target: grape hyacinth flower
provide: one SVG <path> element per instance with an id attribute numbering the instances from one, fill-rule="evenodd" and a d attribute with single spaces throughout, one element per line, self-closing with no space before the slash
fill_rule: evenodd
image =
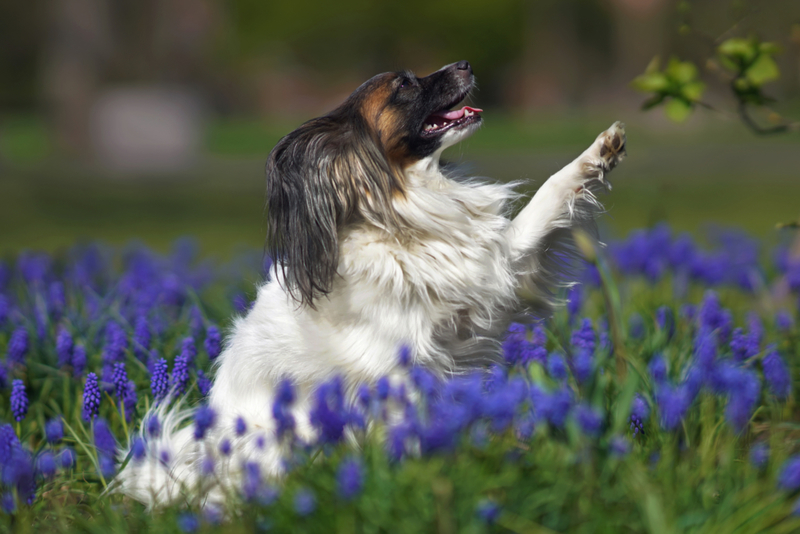
<path id="1" fill-rule="evenodd" d="M 17 379 L 12 382 L 12 390 L 10 398 L 10 407 L 15 420 L 19 422 L 23 420 L 28 412 L 29 402 L 25 386 L 23 380 Z"/>
<path id="2" fill-rule="evenodd" d="M 106 325 L 105 333 L 106 341 L 103 350 L 102 359 L 103 363 L 108 365 L 124 360 L 124 356 L 128 346 L 128 342 L 126 333 L 118 323 L 111 319 Z"/>
<path id="3" fill-rule="evenodd" d="M 661 417 L 661 425 L 666 430 L 673 430 L 679 425 L 685 416 L 691 403 L 689 397 L 685 388 L 681 386 L 675 387 L 668 385 L 663 385 L 656 391 L 656 403 L 658 406 Z"/>
<path id="4" fill-rule="evenodd" d="M 649 418 L 649 406 L 642 396 L 637 393 L 634 398 L 631 407 L 630 424 L 631 422 L 630 428 L 635 436 L 643 431 L 643 423 Z"/>
<path id="5" fill-rule="evenodd" d="M 57 466 L 55 458 L 52 452 L 46 451 L 39 456 L 37 463 L 38 470 L 44 478 L 52 478 L 55 474 L 57 470 Z"/>
<path id="6" fill-rule="evenodd" d="M 294 432 L 295 426 L 295 420 L 291 412 L 291 406 L 295 399 L 295 393 L 293 383 L 289 380 L 284 378 L 278 385 L 272 410 L 272 414 L 276 424 L 275 432 L 278 439 L 282 439 L 284 436 L 289 435 Z M 239 425 L 241 421 L 242 428 L 245 428 L 244 419 L 238 418 L 236 422 L 237 429 L 237 435 L 239 435 Z"/>
<path id="7" fill-rule="evenodd" d="M 625 456 L 629 453 L 631 448 L 631 444 L 629 440 L 623 436 L 614 436 L 610 441 L 609 446 L 609 450 L 612 456 L 617 458 L 621 458 Z"/>
<path id="8" fill-rule="evenodd" d="M 790 313 L 784 310 L 776 312 L 775 319 L 775 323 L 778 330 L 782 332 L 786 332 L 790 330 L 793 325 L 793 319 Z"/>
<path id="9" fill-rule="evenodd" d="M 144 440 L 140 437 L 136 437 L 133 441 L 131 447 L 131 454 L 133 461 L 139 463 L 143 461 L 146 456 L 146 445 Z"/>
<path id="10" fill-rule="evenodd" d="M 766 466 L 766 464 L 769 458 L 769 448 L 767 444 L 762 442 L 756 444 L 751 447 L 749 457 L 750 457 L 750 461 L 754 467 L 761 469 Z"/>
<path id="11" fill-rule="evenodd" d="M 157 415 L 153 414 L 147 419 L 146 428 L 147 435 L 152 439 L 158 438 L 161 434 L 161 424 Z"/>
<path id="12" fill-rule="evenodd" d="M 116 440 L 106 420 L 102 418 L 96 418 L 94 425 L 94 440 L 95 446 L 99 454 L 112 458 L 115 456 L 117 448 Z"/>
<path id="13" fill-rule="evenodd" d="M 477 504 L 476 513 L 481 520 L 487 524 L 494 524 L 499 517 L 501 512 L 500 506 L 494 501 L 490 499 L 483 499 Z"/>
<path id="14" fill-rule="evenodd" d="M 59 328 L 56 339 L 56 352 L 58 359 L 58 366 L 63 367 L 72 363 L 73 339 L 70 333 L 64 326 Z"/>
<path id="15" fill-rule="evenodd" d="M 591 319 L 587 318 L 584 318 L 580 327 L 572 332 L 571 339 L 571 343 L 573 347 L 583 349 L 590 353 L 594 352 L 596 344 L 594 331 Z"/>
<path id="16" fill-rule="evenodd" d="M 797 491 L 800 487 L 800 455 L 791 456 L 783 465 L 778 480 L 778 487 L 783 490 L 788 491 Z"/>
<path id="17" fill-rule="evenodd" d="M 197 370 L 197 382 L 198 388 L 200 392 L 203 397 L 207 397 L 209 395 L 212 385 L 212 380 L 208 377 L 205 374 L 202 370 Z"/>
<path id="18" fill-rule="evenodd" d="M 9 340 L 7 350 L 7 361 L 11 364 L 23 365 L 24 363 L 25 357 L 29 349 L 29 336 L 27 330 L 23 327 L 17 327 L 12 334 Z"/>
<path id="19" fill-rule="evenodd" d="M 311 423 L 319 432 L 319 439 L 321 443 L 337 443 L 342 439 L 348 415 L 344 406 L 343 385 L 340 377 L 336 377 L 330 381 L 320 384 L 315 392 L 313 405 L 309 415 Z"/>
<path id="20" fill-rule="evenodd" d="M 551 377 L 560 381 L 567 379 L 567 367 L 561 354 L 559 353 L 551 353 L 548 358 L 547 365 L 547 370 Z"/>
<path id="21" fill-rule="evenodd" d="M 578 405 L 574 412 L 575 417 L 582 432 L 588 436 L 595 437 L 599 435 L 602 429 L 603 423 L 603 416 L 599 411 L 588 405 Z"/>
<path id="22" fill-rule="evenodd" d="M 197 355 L 197 350 L 194 339 L 191 337 L 187 337 L 182 340 L 181 345 L 181 349 L 180 354 L 185 357 L 186 361 L 190 365 L 194 363 Z"/>
<path id="23" fill-rule="evenodd" d="M 73 376 L 77 378 L 83 375 L 86 368 L 87 362 L 86 352 L 85 347 L 81 344 L 76 344 L 73 349 L 72 360 L 73 372 Z"/>
<path id="24" fill-rule="evenodd" d="M 357 458 L 353 457 L 346 460 L 341 463 L 337 471 L 337 484 L 339 496 L 343 499 L 347 501 L 351 500 L 362 492 L 364 481 L 364 470 L 361 461 Z"/>
<path id="25" fill-rule="evenodd" d="M 767 353 L 762 362 L 762 366 L 766 382 L 771 393 L 780 400 L 784 400 L 791 394 L 792 384 L 791 376 L 788 368 L 786 364 L 779 354 L 775 345 L 770 345 L 767 349 Z"/>
<path id="26" fill-rule="evenodd" d="M 235 433 L 237 437 L 241 437 L 245 434 L 247 430 L 247 426 L 245 420 L 240 416 L 235 419 Z"/>
<path id="27" fill-rule="evenodd" d="M 47 441 L 52 444 L 56 443 L 62 439 L 64 435 L 63 423 L 61 417 L 57 416 L 46 423 L 45 428 L 45 433 Z"/>
<path id="28" fill-rule="evenodd" d="M 89 421 L 98 415 L 101 398 L 97 375 L 92 372 L 87 375 L 83 396 L 83 419 Z"/>
<path id="29" fill-rule="evenodd" d="M 200 526 L 200 520 L 197 515 L 190 512 L 183 512 L 178 516 L 177 523 L 179 530 L 187 534 L 193 534 L 199 530 Z"/>
<path id="30" fill-rule="evenodd" d="M 219 329 L 216 325 L 209 325 L 206 331 L 206 337 L 204 342 L 204 346 L 210 360 L 215 360 L 221 352 L 221 337 Z"/>
<path id="31" fill-rule="evenodd" d="M 294 498 L 294 510 L 301 516 L 307 516 L 314 512 L 316 508 L 316 499 L 314 495 L 310 490 L 303 488 L 298 490 Z"/>
<path id="32" fill-rule="evenodd" d="M 579 349 L 573 359 L 572 366 L 573 373 L 578 383 L 584 383 L 591 376 L 593 368 L 593 356 L 587 349 Z"/>
<path id="33" fill-rule="evenodd" d="M 76 458 L 75 453 L 71 448 L 67 447 L 61 450 L 59 457 L 59 463 L 62 469 L 70 469 L 74 467 L 76 462 Z"/>
<path id="34" fill-rule="evenodd" d="M 666 383 L 668 372 L 667 363 L 661 354 L 655 354 L 648 365 L 648 369 L 653 380 L 658 385 Z"/>
<path id="35" fill-rule="evenodd" d="M 184 394 L 188 386 L 190 378 L 189 369 L 191 364 L 191 360 L 188 353 L 183 352 L 175 358 L 172 375 L 172 386 L 175 396 L 180 396 Z"/>
<path id="36" fill-rule="evenodd" d="M 151 341 L 151 334 L 149 325 L 147 319 L 144 315 L 140 315 L 136 320 L 134 327 L 133 340 L 133 348 L 135 356 L 142 362 L 148 354 Z"/>
<path id="37" fill-rule="evenodd" d="M 196 410 L 194 418 L 195 423 L 194 432 L 194 439 L 200 441 L 204 439 L 207 432 L 216 422 L 216 413 L 209 405 L 202 405 Z"/>
<path id="38" fill-rule="evenodd" d="M 671 308 L 667 306 L 661 306 L 656 311 L 656 323 L 659 329 L 665 332 L 668 340 L 672 338 L 675 332 L 675 318 Z"/>
<path id="39" fill-rule="evenodd" d="M 151 377 L 151 391 L 156 402 L 163 400 L 169 392 L 169 387 L 168 364 L 165 358 L 160 358 L 153 366 Z"/>
<path id="40" fill-rule="evenodd" d="M 114 385 L 115 395 L 120 401 L 124 400 L 127 389 L 128 378 L 125 363 L 123 362 L 118 362 L 113 365 L 113 372 L 112 381 Z"/>

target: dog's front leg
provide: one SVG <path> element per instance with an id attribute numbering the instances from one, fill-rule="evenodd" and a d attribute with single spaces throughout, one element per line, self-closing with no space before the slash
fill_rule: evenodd
<path id="1" fill-rule="evenodd" d="M 595 196 L 596 191 L 606 188 L 611 189 L 606 176 L 621 160 L 625 154 L 625 133 L 623 123 L 617 122 L 599 135 L 593 144 L 577 158 L 546 181 L 540 188 L 528 204 L 508 226 L 507 235 L 511 264 L 520 275 L 522 285 L 531 293 L 528 297 L 540 298 L 547 304 L 553 287 L 563 277 L 564 255 L 559 252 L 570 249 L 573 228 L 582 226 L 592 228 L 594 219 L 602 210 L 602 206 Z"/>

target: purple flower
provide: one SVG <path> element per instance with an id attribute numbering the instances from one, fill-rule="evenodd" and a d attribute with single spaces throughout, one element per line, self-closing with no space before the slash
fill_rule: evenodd
<path id="1" fill-rule="evenodd" d="M 777 351 L 776 345 L 770 345 L 767 349 L 767 353 L 762 362 L 764 377 L 771 393 L 781 400 L 785 399 L 791 394 L 792 386 L 792 379 L 788 367 Z"/>
<path id="2" fill-rule="evenodd" d="M 793 324 L 793 319 L 790 313 L 784 310 L 778 311 L 775 316 L 775 322 L 776 326 L 780 331 L 784 332 L 788 331 L 792 328 Z"/>
<path id="3" fill-rule="evenodd" d="M 751 447 L 750 452 L 750 460 L 753 466 L 759 469 L 761 469 L 766 466 L 766 464 L 769 458 L 769 448 L 766 443 L 760 442 L 762 443 L 757 443 Z"/>
<path id="4" fill-rule="evenodd" d="M 146 456 L 147 451 L 145 441 L 140 437 L 136 437 L 133 441 L 131 447 L 131 455 L 134 462 L 139 462 L 143 461 Z"/>
<path id="5" fill-rule="evenodd" d="M 276 423 L 276 436 L 280 439 L 287 435 L 291 435 L 295 428 L 295 420 L 291 412 L 291 406 L 295 399 L 295 391 L 292 382 L 287 379 L 279 381 L 275 396 L 275 400 L 272 409 L 273 417 Z"/>
<path id="6" fill-rule="evenodd" d="M 404 343 L 400 348 L 398 356 L 398 362 L 401 367 L 405 368 L 409 368 L 413 361 L 412 351 L 410 346 Z"/>
<path id="7" fill-rule="evenodd" d="M 15 497 L 13 493 L 7 490 L 0 498 L 0 508 L 7 514 L 11 515 L 15 513 L 16 509 L 16 502 Z"/>
<path id="8" fill-rule="evenodd" d="M 149 437 L 154 439 L 159 437 L 161 434 L 161 424 L 159 420 L 157 415 L 152 415 L 147 419 L 146 428 L 147 434 Z"/>
<path id="9" fill-rule="evenodd" d="M 580 328 L 574 330 L 571 336 L 571 343 L 574 348 L 579 349 L 583 349 L 589 353 L 593 353 L 595 349 L 595 335 L 591 319 L 587 318 L 584 318 Z"/>
<path id="10" fill-rule="evenodd" d="M 206 331 L 206 337 L 204 343 L 205 348 L 210 360 L 216 359 L 220 353 L 221 349 L 221 336 L 218 327 L 214 325 L 210 325 Z"/>
<path id="11" fill-rule="evenodd" d="M 390 382 L 386 376 L 379 378 L 376 384 L 376 395 L 379 400 L 384 401 L 388 398 L 390 391 Z"/>
<path id="12" fill-rule="evenodd" d="M 63 284 L 58 281 L 50 283 L 48 294 L 48 308 L 52 316 L 57 319 L 60 318 L 66 305 L 66 298 Z"/>
<path id="13" fill-rule="evenodd" d="M 14 330 L 8 343 L 7 352 L 7 359 L 9 363 L 23 365 L 25 357 L 29 349 L 29 338 L 27 330 L 23 327 L 19 326 Z"/>
<path id="14" fill-rule="evenodd" d="M 667 306 L 661 306 L 656 311 L 656 323 L 659 329 L 667 333 L 667 339 L 671 339 L 675 332 L 675 318 L 672 309 Z"/>
<path id="15" fill-rule="evenodd" d="M 212 382 L 210 378 L 206 376 L 202 370 L 197 370 L 197 382 L 198 388 L 200 392 L 203 397 L 207 397 L 210 391 L 212 386 Z"/>
<path id="16" fill-rule="evenodd" d="M 112 458 L 115 456 L 117 448 L 116 440 L 106 420 L 102 418 L 97 418 L 94 423 L 94 438 L 95 446 L 99 454 Z"/>
<path id="17" fill-rule="evenodd" d="M 648 419 L 650 410 L 649 406 L 643 397 L 637 393 L 634 398 L 631 407 L 630 423 L 630 428 L 634 435 L 634 436 L 643 431 L 643 423 Z"/>
<path id="18" fill-rule="evenodd" d="M 63 367 L 72 363 L 73 339 L 69 331 L 63 326 L 59 328 L 56 339 L 56 352 L 58 359 L 58 366 Z"/>
<path id="19" fill-rule="evenodd" d="M 748 359 L 756 355 L 760 350 L 760 334 L 756 333 L 745 334 L 741 328 L 736 328 L 733 332 L 730 344 L 730 347 L 733 353 L 733 358 L 738 362 Z"/>
<path id="20" fill-rule="evenodd" d="M 112 379 L 114 386 L 116 397 L 120 400 L 124 400 L 127 388 L 128 378 L 125 363 L 123 362 L 118 362 L 113 365 L 113 375 Z"/>
<path id="21" fill-rule="evenodd" d="M 548 421 L 552 425 L 557 428 L 562 427 L 567 416 L 572 406 L 572 395 L 569 389 L 565 387 L 551 392 L 544 391 L 535 386 L 530 388 L 530 400 L 537 416 Z"/>
<path id="22" fill-rule="evenodd" d="M 7 320 L 11 310 L 11 305 L 7 297 L 0 292 L 0 326 L 3 326 Z"/>
<path id="23" fill-rule="evenodd" d="M 187 363 L 191 366 L 194 362 L 197 355 L 197 349 L 193 337 L 185 337 L 182 341 L 180 354 L 186 359 Z"/>
<path id="24" fill-rule="evenodd" d="M 240 416 L 236 418 L 235 425 L 235 434 L 239 437 L 243 436 L 247 430 L 247 426 L 245 420 Z"/>
<path id="25" fill-rule="evenodd" d="M 178 517 L 177 522 L 178 528 L 183 532 L 187 534 L 192 534 L 198 531 L 200 527 L 200 520 L 197 515 L 190 512 L 182 512 Z"/>
<path id="26" fill-rule="evenodd" d="M 629 318 L 628 328 L 628 332 L 629 336 L 633 339 L 641 339 L 645 334 L 645 326 L 644 321 L 640 314 L 633 312 Z"/>
<path id="27" fill-rule="evenodd" d="M 610 441 L 609 446 L 609 450 L 612 456 L 619 458 L 626 456 L 630 452 L 631 444 L 629 440 L 623 436 L 614 436 Z"/>
<path id="28" fill-rule="evenodd" d="M 216 413 L 209 405 L 203 405 L 196 410 L 194 418 L 195 422 L 194 437 L 197 441 L 203 440 L 207 432 L 216 422 Z"/>
<path id="29" fill-rule="evenodd" d="M 547 369 L 549 374 L 556 380 L 565 380 L 567 376 L 567 367 L 561 354 L 554 352 L 549 355 L 547 363 Z"/>
<path id="30" fill-rule="evenodd" d="M 742 431 L 748 422 L 753 412 L 760 395 L 761 385 L 758 377 L 755 373 L 745 370 L 741 370 L 735 377 L 735 381 L 731 386 L 728 403 L 725 412 L 726 418 L 737 431 Z"/>
<path id="31" fill-rule="evenodd" d="M 83 396 L 83 412 L 82 412 L 84 420 L 88 421 L 95 417 L 99 413 L 99 409 L 101 398 L 97 375 L 92 372 L 87 375 Z"/>
<path id="32" fill-rule="evenodd" d="M 29 404 L 25 386 L 22 380 L 17 379 L 12 382 L 12 390 L 10 398 L 10 404 L 12 413 L 16 421 L 20 421 L 25 418 L 28 411 Z"/>
<path id="33" fill-rule="evenodd" d="M 191 363 L 190 354 L 183 352 L 175 358 L 172 375 L 172 386 L 176 397 L 184 394 L 188 386 L 190 378 L 189 369 Z"/>
<path id="34" fill-rule="evenodd" d="M 521 363 L 525 352 L 529 344 L 527 337 L 527 329 L 523 324 L 517 323 L 511 323 L 508 328 L 502 346 L 503 354 L 506 361 L 511 364 Z"/>
<path id="35" fill-rule="evenodd" d="M 592 373 L 593 367 L 593 356 L 587 349 L 579 349 L 573 359 L 572 366 L 573 373 L 576 379 L 580 383 L 582 383 L 589 379 Z"/>
<path id="36" fill-rule="evenodd" d="M 648 369 L 653 380 L 656 384 L 663 384 L 667 379 L 668 370 L 666 361 L 661 354 L 655 354 L 649 362 Z"/>
<path id="37" fill-rule="evenodd" d="M 67 447 L 61 450 L 59 457 L 59 462 L 63 470 L 64 469 L 70 469 L 75 466 L 76 458 L 74 451 L 71 448 Z"/>
<path id="38" fill-rule="evenodd" d="M 116 362 L 123 361 L 128 345 L 127 335 L 120 325 L 111 319 L 106 325 L 105 333 L 106 339 L 105 345 L 103 349 L 102 361 L 106 364 L 112 364 Z"/>
<path id="39" fill-rule="evenodd" d="M 160 401 L 164 399 L 169 392 L 169 387 L 168 364 L 165 358 L 161 358 L 154 363 L 151 378 L 151 389 L 153 396 L 156 401 Z"/>
<path id="40" fill-rule="evenodd" d="M 46 439 L 49 443 L 53 444 L 59 441 L 63 438 L 64 434 L 63 423 L 61 417 L 57 416 L 46 423 L 45 427 L 45 431 Z"/>
<path id="41" fill-rule="evenodd" d="M 360 494 L 363 488 L 364 482 L 364 471 L 362 463 L 358 458 L 352 457 L 342 462 L 337 471 L 337 484 L 339 496 L 343 499 L 347 501 L 351 500 Z"/>
<path id="42" fill-rule="evenodd" d="M 583 404 L 575 408 L 574 414 L 579 426 L 583 432 L 585 434 L 592 437 L 597 437 L 601 432 L 603 424 L 603 417 L 601 412 L 590 406 Z"/>
<path id="43" fill-rule="evenodd" d="M 723 343 L 727 343 L 730 337 L 732 326 L 732 317 L 730 312 L 722 307 L 718 295 L 713 291 L 707 291 L 700 306 L 699 315 L 699 323 L 701 328 L 711 332 L 716 331 L 718 339 Z"/>
<path id="44" fill-rule="evenodd" d="M 672 430 L 679 426 L 685 416 L 691 403 L 687 390 L 683 386 L 675 387 L 665 384 L 658 388 L 656 395 L 656 401 L 661 417 L 661 424 L 664 429 L 668 430 Z"/>
<path id="45" fill-rule="evenodd" d="M 226 438 L 220 443 L 219 448 L 220 452 L 226 457 L 230 455 L 232 451 L 232 445 L 229 439 Z"/>
<path id="46" fill-rule="evenodd" d="M 493 524 L 498 518 L 501 512 L 500 506 L 494 501 L 490 499 L 483 499 L 476 505 L 476 513 L 481 520 L 488 524 Z"/>
<path id="47" fill-rule="evenodd" d="M 126 421 L 130 422 L 135 411 L 138 400 L 138 396 L 135 383 L 133 380 L 128 380 L 123 397 L 123 403 Z"/>
<path id="48" fill-rule="evenodd" d="M 310 414 L 311 423 L 319 432 L 319 440 L 323 443 L 335 443 L 341 440 L 348 417 L 344 405 L 342 386 L 342 381 L 339 376 L 332 380 L 319 385 L 314 396 L 314 402 Z"/>
<path id="49" fill-rule="evenodd" d="M 39 456 L 38 461 L 38 470 L 44 478 L 50 478 L 54 476 L 57 470 L 57 466 L 55 458 L 51 451 L 45 451 Z"/>
<path id="50" fill-rule="evenodd" d="M 81 377 L 86 368 L 87 363 L 86 350 L 82 344 L 77 344 L 74 346 L 72 358 L 73 374 L 76 378 Z"/>
<path id="51" fill-rule="evenodd" d="M 307 516 L 314 512 L 316 508 L 316 499 L 314 495 L 310 490 L 303 488 L 298 490 L 294 498 L 294 510 L 301 516 Z"/>
<path id="52" fill-rule="evenodd" d="M 800 487 L 800 455 L 791 456 L 783 465 L 778 480 L 778 487 L 783 490 L 788 491 L 797 491 Z"/>
<path id="53" fill-rule="evenodd" d="M 151 334 L 149 325 L 147 319 L 144 315 L 140 315 L 136 320 L 134 327 L 133 340 L 133 347 L 134 353 L 139 360 L 143 361 L 148 354 L 151 341 Z"/>
<path id="54" fill-rule="evenodd" d="M 581 285 L 576 284 L 569 289 L 567 297 L 567 309 L 570 320 L 572 323 L 579 313 L 582 307 L 584 299 L 583 296 L 583 290 Z"/>

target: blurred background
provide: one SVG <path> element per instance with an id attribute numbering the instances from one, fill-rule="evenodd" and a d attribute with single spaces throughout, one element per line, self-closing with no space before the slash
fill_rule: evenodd
<path id="1" fill-rule="evenodd" d="M 485 110 L 482 131 L 445 154 L 451 161 L 470 162 L 472 173 L 500 180 L 529 179 L 532 190 L 581 151 L 615 119 L 628 124 L 629 159 L 613 173 L 614 193 L 605 199 L 609 212 L 603 223 L 607 239 L 664 220 L 677 229 L 700 233 L 710 223 L 739 226 L 759 236 L 775 235 L 775 223 L 796 220 L 800 212 L 800 137 L 797 133 L 759 138 L 730 115 L 698 109 L 685 124 L 670 123 L 660 110 L 640 111 L 644 97 L 629 87 L 654 56 L 678 55 L 704 65 L 720 35 L 755 35 L 781 44 L 781 78 L 767 88 L 779 112 L 800 120 L 800 1 L 697 0 L 689 3 L 672 0 L 408 0 L 401 2 L 298 0 L 29 0 L 0 3 L 0 256 L 24 249 L 56 250 L 86 239 L 118 244 L 135 239 L 162 250 L 182 234 L 197 237 L 205 253 L 226 257 L 243 249 L 264 245 L 264 161 L 277 140 L 302 122 L 331 110 L 364 80 L 379 72 L 409 68 L 421 76 L 462 58 L 471 61 L 481 88 L 471 101 Z M 708 84 L 706 99 L 721 108 L 730 107 L 724 78 L 711 70 L 701 73 Z M 690 3 L 693 32 L 680 31 Z"/>

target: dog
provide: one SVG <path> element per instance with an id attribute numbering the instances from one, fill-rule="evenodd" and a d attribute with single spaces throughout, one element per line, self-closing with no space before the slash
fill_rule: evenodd
<path id="1" fill-rule="evenodd" d="M 509 217 L 515 184 L 494 184 L 461 177 L 440 163 L 441 152 L 471 135 L 482 123 L 481 109 L 465 106 L 456 109 L 476 85 L 470 63 L 459 61 L 421 78 L 408 71 L 379 74 L 360 85 L 344 103 L 328 114 L 305 123 L 282 139 L 272 151 L 266 164 L 267 187 L 268 250 L 275 262 L 271 279 L 259 287 L 256 300 L 246 316 L 236 318 L 219 359 L 208 403 L 218 417 L 201 447 L 193 438 L 193 427 L 184 425 L 192 411 L 162 405 L 153 412 L 162 420 L 161 435 L 147 439 L 147 456 L 156 458 L 168 451 L 168 461 L 129 462 L 116 478 L 116 490 L 152 506 L 174 502 L 184 489 L 200 487 L 214 501 L 240 482 L 243 461 L 256 461 L 264 475 L 281 475 L 282 450 L 275 442 L 271 408 L 278 384 L 287 378 L 295 385 L 296 399 L 293 407 L 297 436 L 310 442 L 315 436 L 308 416 L 315 384 L 339 375 L 351 396 L 359 384 L 372 384 L 382 376 L 404 381 L 405 371 L 397 362 L 398 349 L 408 347 L 414 363 L 442 376 L 478 366 L 498 355 L 502 334 L 522 311 L 544 317 L 556 303 L 555 289 L 568 281 L 567 264 L 575 249 L 571 234 L 576 227 L 591 231 L 602 207 L 595 194 L 610 187 L 606 177 L 626 153 L 624 127 L 619 121 L 604 132 L 579 157 L 548 179 L 516 217 Z M 210 477 L 201 474 L 203 458 L 217 450 L 222 438 L 232 438 L 229 468 Z"/>

